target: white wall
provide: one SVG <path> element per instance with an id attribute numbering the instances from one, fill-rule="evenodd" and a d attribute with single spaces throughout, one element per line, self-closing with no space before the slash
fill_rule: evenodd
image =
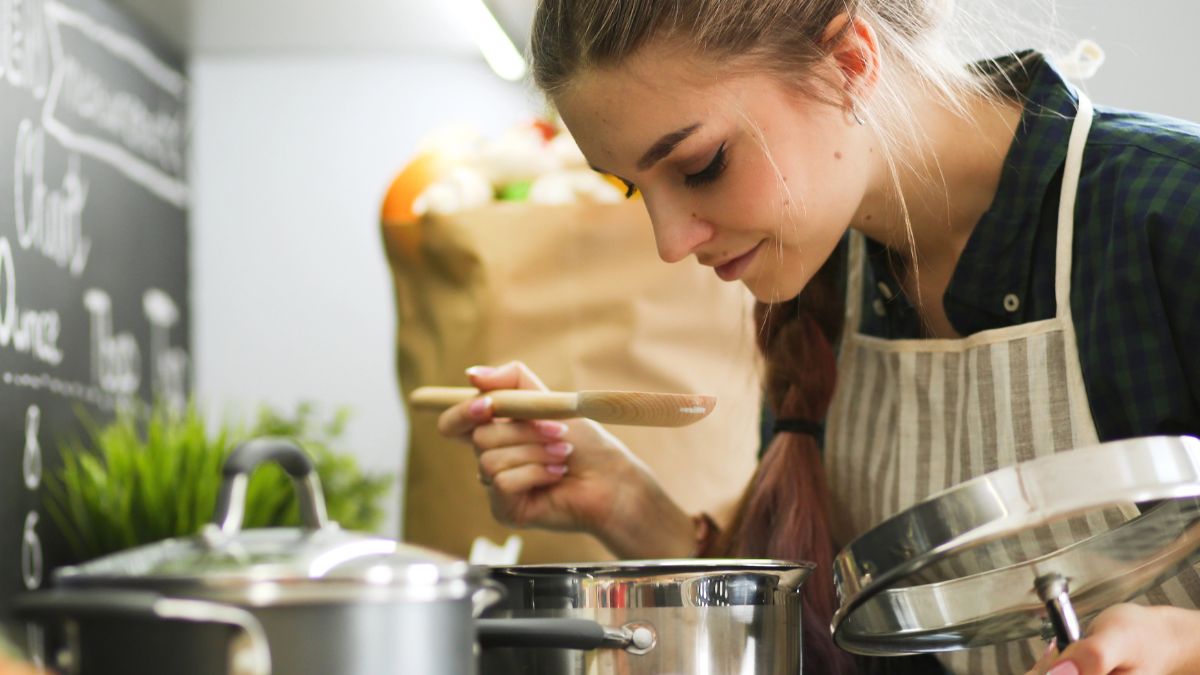
<path id="1" fill-rule="evenodd" d="M 211 409 L 247 417 L 259 402 L 288 406 L 299 400 L 319 401 L 327 411 L 346 404 L 355 412 L 345 441 L 368 468 L 400 473 L 408 435 L 393 372 L 393 312 L 390 280 L 380 242 L 377 209 L 391 179 L 413 153 L 419 139 L 431 129 L 457 119 L 494 134 L 538 110 L 523 88 L 500 81 L 479 61 L 440 57 L 198 57 L 192 60 L 192 239 L 194 355 L 197 394 Z M 397 531 L 399 497 L 393 494 L 386 532 Z"/>
<path id="2" fill-rule="evenodd" d="M 1012 12 L 1028 23 L 1018 35 L 1003 35 L 1005 44 L 1029 47 L 1045 46 L 1046 26 L 1054 24 L 1070 44 L 1077 38 L 1095 39 L 1106 52 L 1107 61 L 1094 78 L 1085 83 L 1084 88 L 1098 104 L 1155 112 L 1200 121 L 1200 90 L 1195 87 L 1198 58 L 1194 47 L 1195 27 L 1200 24 L 1200 2 L 1187 0 L 990 0 L 1002 3 L 1004 12 Z M 1006 33 L 1001 26 L 985 23 L 981 30 Z M 970 11 L 973 3 L 968 0 L 958 2 L 960 8 Z"/>

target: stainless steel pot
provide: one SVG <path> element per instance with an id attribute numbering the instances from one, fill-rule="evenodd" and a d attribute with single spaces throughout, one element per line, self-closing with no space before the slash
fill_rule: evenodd
<path id="1" fill-rule="evenodd" d="M 486 570 L 434 552 L 387 539 L 346 532 L 327 519 L 319 482 L 308 456 L 294 444 L 280 439 L 259 439 L 240 446 L 228 460 L 215 521 L 195 538 L 168 540 L 56 572 L 54 590 L 29 594 L 17 604 L 22 616 L 63 628 L 65 644 L 56 665 L 64 673 L 192 673 L 377 675 L 391 673 L 469 675 L 476 672 L 472 605 L 485 587 Z M 290 474 L 298 489 L 304 528 L 241 530 L 248 475 L 263 461 L 276 461 Z"/>
<path id="2" fill-rule="evenodd" d="M 583 619 L 640 632 L 653 638 L 639 646 L 583 652 L 539 647 L 533 642 L 518 648 L 491 646 L 482 633 L 481 675 L 618 675 L 712 674 L 797 675 L 801 672 L 801 587 L 813 568 L 812 564 L 762 560 L 713 560 L 645 561 L 559 565 L 530 565 L 493 568 L 492 578 L 504 587 L 507 598 L 503 605 L 488 612 L 488 616 L 545 619 Z"/>

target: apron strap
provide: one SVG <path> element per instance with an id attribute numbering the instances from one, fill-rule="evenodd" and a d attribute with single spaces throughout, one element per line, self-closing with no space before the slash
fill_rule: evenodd
<path id="1" fill-rule="evenodd" d="M 1060 198 L 1057 231 L 1055 284 L 1057 309 L 1056 316 L 1069 322 L 1071 313 L 1070 298 L 1075 204 L 1086 142 L 1094 116 L 1093 106 L 1087 96 L 1080 92 L 1076 117 L 1072 127 L 1064 168 Z"/>

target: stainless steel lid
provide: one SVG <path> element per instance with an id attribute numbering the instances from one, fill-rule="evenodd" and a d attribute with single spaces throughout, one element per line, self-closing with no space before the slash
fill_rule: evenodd
<path id="1" fill-rule="evenodd" d="M 291 442 L 280 439 L 256 439 L 237 448 L 226 462 L 222 489 L 215 518 L 197 537 L 168 540 L 108 556 L 79 566 L 63 568 L 54 574 L 57 582 L 65 586 L 149 588 L 165 592 L 258 605 L 282 602 L 333 602 L 368 599 L 436 600 L 468 597 L 487 573 L 460 560 L 431 550 L 375 536 L 345 531 L 327 518 L 319 480 L 308 456 Z M 291 476 L 297 488 L 304 528 L 241 529 L 248 476 L 261 462 L 278 461 Z"/>
<path id="2" fill-rule="evenodd" d="M 1059 453 L 995 471 L 942 492 L 890 518 L 852 542 L 835 559 L 834 574 L 841 603 L 832 623 L 836 642 L 856 653 L 886 655 L 945 651 L 1043 635 L 1069 640 L 1079 627 L 1058 625 L 1134 597 L 1200 559 L 1200 440 L 1188 437 L 1153 437 L 1110 443 Z M 1091 536 L 1081 517 L 1104 518 L 1112 526 Z"/>

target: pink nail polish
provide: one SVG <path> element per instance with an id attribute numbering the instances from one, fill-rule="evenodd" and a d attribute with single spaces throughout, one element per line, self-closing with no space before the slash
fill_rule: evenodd
<path id="1" fill-rule="evenodd" d="M 548 472 L 552 474 L 561 476 L 566 474 L 568 471 L 568 467 L 564 464 L 549 464 L 544 466 Z"/>
<path id="2" fill-rule="evenodd" d="M 473 366 L 466 369 L 466 373 L 468 376 L 477 377 L 487 376 L 491 374 L 495 371 L 495 368 L 484 366 Z"/>
<path id="3" fill-rule="evenodd" d="M 574 448 L 572 444 L 564 442 L 546 444 L 545 448 L 546 452 L 551 455 L 556 457 L 565 458 L 570 455 Z"/>
<path id="4" fill-rule="evenodd" d="M 566 424 L 554 421 L 538 420 L 533 423 L 534 428 L 539 434 L 548 439 L 558 439 L 564 436 L 568 428 Z"/>
<path id="5" fill-rule="evenodd" d="M 473 418 L 480 419 L 487 419 L 489 411 L 492 405 L 492 401 L 490 397 L 484 396 L 473 401 L 468 408 L 468 412 Z"/>
<path id="6" fill-rule="evenodd" d="M 1071 661 L 1064 661 L 1057 664 L 1047 672 L 1047 675 L 1079 675 L 1079 671 L 1076 665 Z"/>

